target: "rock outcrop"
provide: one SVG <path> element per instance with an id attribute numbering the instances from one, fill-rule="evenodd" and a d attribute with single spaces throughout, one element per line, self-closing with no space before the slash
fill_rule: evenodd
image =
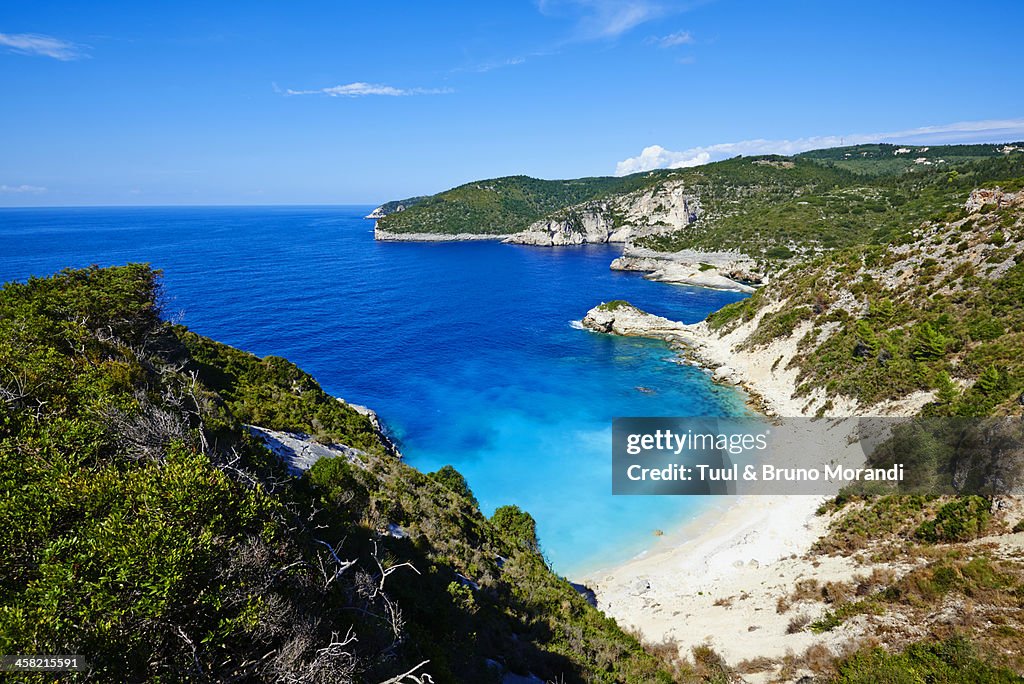
<path id="1" fill-rule="evenodd" d="M 1011 192 L 1004 192 L 1001 188 L 987 189 L 983 189 L 972 190 L 965 204 L 965 209 L 972 213 L 977 212 L 987 205 L 992 205 L 1001 208 L 1024 204 L 1024 191 L 1015 193 Z"/>
<path id="2" fill-rule="evenodd" d="M 670 341 L 682 341 L 687 337 L 689 329 L 687 325 L 645 312 L 629 303 L 621 300 L 607 303 L 603 303 L 591 309 L 582 320 L 582 325 L 592 331 L 624 336 L 645 337 Z"/>
<path id="3" fill-rule="evenodd" d="M 614 260 L 610 267 L 614 270 L 646 272 L 645 278 L 670 284 L 687 285 L 750 293 L 765 280 L 765 275 L 759 271 L 753 259 L 739 252 L 700 252 L 689 250 L 667 253 L 627 245 L 622 256 Z"/>
<path id="4" fill-rule="evenodd" d="M 249 425 L 247 429 L 251 434 L 261 440 L 284 464 L 291 475 L 299 475 L 311 468 L 314 463 L 323 458 L 341 458 L 358 467 L 366 468 L 361 456 L 365 453 L 358 449 L 340 444 L 324 444 L 314 441 L 309 435 L 298 433 L 273 430 Z"/>
<path id="5" fill-rule="evenodd" d="M 669 181 L 652 187 L 608 199 L 591 201 L 569 207 L 535 223 L 525 230 L 507 237 L 504 241 L 510 243 L 546 246 L 573 245 L 588 243 L 623 243 L 640 237 L 675 231 L 689 225 L 699 218 L 701 210 L 699 200 L 685 188 L 681 181 Z"/>

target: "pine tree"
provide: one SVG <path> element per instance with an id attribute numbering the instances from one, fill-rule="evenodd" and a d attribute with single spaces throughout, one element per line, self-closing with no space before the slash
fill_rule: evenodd
<path id="1" fill-rule="evenodd" d="M 939 403 L 946 405 L 950 405 L 956 401 L 960 394 L 959 388 L 952 380 L 947 372 L 943 371 L 936 376 L 935 383 L 937 390 L 937 399 Z"/>
<path id="2" fill-rule="evenodd" d="M 872 329 L 869 323 L 865 320 L 861 319 L 856 323 L 855 333 L 858 340 L 854 353 L 856 356 L 873 358 L 877 356 L 880 346 L 879 340 Z"/>
<path id="3" fill-rule="evenodd" d="M 918 325 L 914 337 L 914 341 L 911 355 L 914 360 L 928 360 L 941 358 L 945 353 L 947 341 L 930 323 L 925 322 Z"/>
<path id="4" fill-rule="evenodd" d="M 990 365 L 978 378 L 974 386 L 977 391 L 986 396 L 993 394 L 997 390 L 1000 379 L 1000 374 L 998 370 L 994 365 Z"/>
<path id="5" fill-rule="evenodd" d="M 870 307 L 870 316 L 881 323 L 888 324 L 894 318 L 896 311 L 893 303 L 890 298 L 885 298 Z"/>

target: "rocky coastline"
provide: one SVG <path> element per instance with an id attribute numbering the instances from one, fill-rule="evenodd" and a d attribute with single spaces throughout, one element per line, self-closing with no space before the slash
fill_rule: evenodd
<path id="1" fill-rule="evenodd" d="M 451 242 L 474 241 L 488 241 L 503 240 L 509 236 L 505 235 L 460 233 L 456 234 L 426 233 L 394 233 L 374 228 L 374 239 L 380 241 L 405 242 Z"/>
<path id="2" fill-rule="evenodd" d="M 752 293 L 760 286 L 767 282 L 767 276 L 750 256 L 737 252 L 703 252 L 688 250 L 673 252 L 660 252 L 627 244 L 622 255 L 613 261 L 610 266 L 611 270 L 644 272 L 647 279 L 669 284 L 684 285 L 739 292 Z"/>

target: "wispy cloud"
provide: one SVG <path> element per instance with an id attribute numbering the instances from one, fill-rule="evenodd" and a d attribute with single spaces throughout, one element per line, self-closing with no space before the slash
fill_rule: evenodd
<path id="1" fill-rule="evenodd" d="M 6 47 L 9 51 L 25 55 L 44 56 L 63 61 L 71 61 L 87 57 L 86 47 L 51 36 L 40 34 L 12 34 L 0 33 L 0 46 Z"/>
<path id="2" fill-rule="evenodd" d="M 9 194 L 39 194 L 46 192 L 47 188 L 43 187 L 24 184 L 13 186 L 4 184 L 0 184 L 0 193 Z"/>
<path id="3" fill-rule="evenodd" d="M 617 37 L 645 23 L 666 15 L 673 10 L 673 6 L 650 0 L 538 0 L 538 9 L 546 15 L 564 15 L 576 17 L 578 38 L 588 40 Z"/>
<path id="4" fill-rule="evenodd" d="M 684 45 L 689 45 L 695 42 L 694 38 L 689 31 L 680 31 L 663 36 L 650 38 L 648 42 L 663 48 L 669 48 Z"/>
<path id="5" fill-rule="evenodd" d="M 652 145 L 643 149 L 639 155 L 621 161 L 616 164 L 616 175 L 623 175 L 660 168 L 682 168 L 691 167 L 739 155 L 781 154 L 790 155 L 814 149 L 879 142 L 889 142 L 921 145 L 1003 141 L 1024 139 L 1024 118 L 972 121 L 924 127 L 885 133 L 818 136 L 789 140 L 774 140 L 758 139 L 694 147 L 680 151 L 669 150 L 659 145 Z"/>
<path id="6" fill-rule="evenodd" d="M 527 57 L 523 56 L 519 56 L 510 58 L 480 63 L 470 67 L 459 68 L 451 70 L 454 72 L 466 71 L 478 73 L 486 73 L 498 69 L 521 65 L 527 61 Z"/>
<path id="7" fill-rule="evenodd" d="M 370 96 L 390 96 L 394 97 L 416 95 L 428 95 L 447 94 L 454 91 L 448 89 L 400 88 L 383 84 L 377 84 L 362 82 L 355 82 L 347 84 L 334 86 L 317 89 L 303 90 L 286 89 L 282 93 L 289 96 L 302 95 L 324 95 L 332 97 L 347 97 L 352 98 Z"/>

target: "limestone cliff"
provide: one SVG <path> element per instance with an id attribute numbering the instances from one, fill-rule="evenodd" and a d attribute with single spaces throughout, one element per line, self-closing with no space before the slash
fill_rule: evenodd
<path id="1" fill-rule="evenodd" d="M 605 199 L 585 202 L 564 209 L 534 223 L 524 231 L 512 235 L 503 241 L 510 243 L 549 246 L 591 243 L 624 243 L 634 238 L 676 231 L 689 225 L 697 220 L 701 212 L 699 199 L 686 189 L 682 181 L 668 181 L 633 192 Z"/>
<path id="2" fill-rule="evenodd" d="M 689 250 L 668 253 L 627 245 L 622 255 L 611 263 L 611 270 L 646 272 L 645 278 L 661 282 L 751 293 L 766 280 L 766 276 L 751 257 L 739 252 L 704 252 Z"/>

